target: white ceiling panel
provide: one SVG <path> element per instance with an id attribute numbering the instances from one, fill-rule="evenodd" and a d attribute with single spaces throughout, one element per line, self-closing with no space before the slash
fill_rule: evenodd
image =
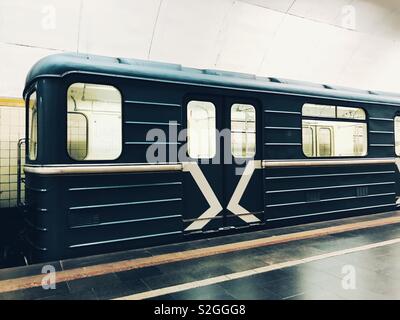
<path id="1" fill-rule="evenodd" d="M 372 30 L 371 34 L 375 35 L 379 37 L 383 37 L 391 39 L 398 41 L 400 41 L 400 10 L 393 10 L 388 14 L 384 16 L 383 21 L 380 22 L 375 25 L 375 29 Z"/>
<path id="2" fill-rule="evenodd" d="M 342 74 L 347 62 L 357 48 L 361 41 L 360 35 L 359 34 L 328 25 L 316 26 L 321 34 L 318 41 L 309 53 L 310 55 L 306 64 L 302 65 L 303 71 L 302 70 L 303 77 L 310 81 L 331 84 L 338 84 L 337 80 Z"/>
<path id="3" fill-rule="evenodd" d="M 229 13 L 232 7 L 233 1 L 229 0 L 204 0 L 200 1 L 196 0 L 169 0 L 163 2 L 157 23 L 150 55 L 150 59 L 165 61 L 183 64 L 190 66 L 203 67 L 208 67 L 212 66 L 216 58 L 220 33 L 226 17 Z"/>
<path id="4" fill-rule="evenodd" d="M 275 10 L 286 13 L 290 8 L 292 5 L 296 0 L 240 0 L 240 1 L 258 6 L 270 9 Z"/>
<path id="5" fill-rule="evenodd" d="M 400 34 L 399 17 L 398 12 L 400 12 L 400 2 L 397 0 L 296 0 L 290 8 L 289 13 L 293 15 L 345 28 L 349 28 L 359 32 L 370 34 L 376 34 L 380 36 L 398 39 Z"/>
<path id="6" fill-rule="evenodd" d="M 256 74 L 344 85 L 360 88 L 400 91 L 400 82 L 397 78 L 400 71 L 398 60 L 400 53 L 400 1 L 396 0 L 146 0 L 68 0 L 0 0 L 0 96 L 20 96 L 26 75 L 32 65 L 42 56 L 61 51 L 77 51 L 87 53 L 164 61 L 202 68 L 216 68 Z M 349 9 L 354 8 L 354 30 L 347 29 L 345 24 Z"/>
<path id="7" fill-rule="evenodd" d="M 351 5 L 354 7 L 356 20 L 355 21 L 356 30 L 360 32 L 367 33 L 376 33 L 376 26 L 382 23 L 385 23 L 385 18 L 391 14 L 392 10 L 388 7 L 376 1 L 375 2 L 363 0 L 354 0 Z"/>
<path id="8" fill-rule="evenodd" d="M 317 21 L 331 24 L 339 22 L 340 23 L 342 15 L 346 14 L 343 10 L 346 5 L 350 4 L 353 0 L 296 0 L 290 8 L 289 13 L 298 16 Z"/>
<path id="9" fill-rule="evenodd" d="M 58 53 L 59 51 L 50 50 L 28 47 L 3 44 L 0 43 L 0 96 L 18 97 L 22 97 L 22 92 L 24 87 L 27 74 L 31 67 L 40 59 L 51 54 Z"/>
<path id="10" fill-rule="evenodd" d="M 384 72 L 388 72 L 391 68 L 398 70 L 398 63 L 394 63 L 394 56 L 400 56 L 399 45 L 389 40 L 369 35 L 362 35 L 363 38 L 359 45 L 349 58 L 341 73 L 337 78 L 338 82 L 354 87 L 366 89 L 390 90 L 391 88 L 400 87 L 397 83 L 395 85 L 390 83 L 389 78 L 385 79 Z"/>
<path id="11" fill-rule="evenodd" d="M 323 25 L 312 21 L 292 16 L 286 16 L 284 21 L 275 36 L 274 41 L 269 44 L 269 49 L 266 54 L 264 62 L 260 69 L 259 73 L 297 79 L 301 79 L 310 78 L 313 74 L 309 69 L 309 65 L 313 62 L 314 56 L 314 51 L 323 37 Z"/>
<path id="12" fill-rule="evenodd" d="M 117 1 L 107 0 L 84 0 L 83 5 L 81 27 L 79 37 L 79 51 L 87 53 L 115 56 L 142 58 L 147 58 L 150 46 L 155 23 L 160 2 L 160 0 L 121 0 Z"/>
<path id="13" fill-rule="evenodd" d="M 7 43 L 11 43 L 37 47 L 58 49 L 72 51 L 76 51 L 77 47 L 78 22 L 79 18 L 79 0 L 71 0 L 67 1 L 59 0 L 0 0 L 0 42 Z"/>
<path id="14" fill-rule="evenodd" d="M 220 50 L 217 57 L 216 64 L 216 68 L 249 73 L 257 73 L 263 61 L 265 53 L 273 40 L 276 33 L 284 17 L 284 14 L 267 9 L 261 9 L 245 3 L 236 2 L 233 7 L 228 16 L 222 30 L 218 46 Z"/>

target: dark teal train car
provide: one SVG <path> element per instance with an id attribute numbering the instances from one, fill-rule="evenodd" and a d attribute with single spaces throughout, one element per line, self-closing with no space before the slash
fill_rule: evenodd
<path id="1" fill-rule="evenodd" d="M 26 103 L 26 133 L 25 198 L 22 204 L 26 226 L 25 238 L 29 248 L 29 261 L 38 262 L 185 240 L 195 234 L 260 226 L 268 227 L 277 222 L 284 224 L 308 217 L 330 218 L 394 210 L 396 206 L 398 170 L 396 164 L 396 154 L 400 154 L 400 137 L 395 133 L 400 121 L 400 96 L 377 92 L 357 90 L 221 71 L 192 69 L 178 65 L 127 59 L 71 54 L 49 56 L 37 63 L 28 74 L 24 96 Z"/>

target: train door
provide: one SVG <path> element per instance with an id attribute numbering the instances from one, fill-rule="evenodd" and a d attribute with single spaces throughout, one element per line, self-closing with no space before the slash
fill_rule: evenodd
<path id="1" fill-rule="evenodd" d="M 184 212 L 183 217 L 186 232 L 200 232 L 213 231 L 227 228 L 247 226 L 263 222 L 263 191 L 261 161 L 262 145 L 260 135 L 262 131 L 257 128 L 261 121 L 261 111 L 256 103 L 238 99 L 227 99 L 220 97 L 208 97 L 190 97 L 185 101 L 184 110 L 185 126 L 187 130 L 186 153 L 189 157 L 188 161 L 184 161 Z M 255 141 L 260 141 L 258 148 Z"/>
<path id="2" fill-rule="evenodd" d="M 202 232 L 212 230 L 218 230 L 224 227 L 223 214 L 223 171 L 220 163 L 221 145 L 219 144 L 217 134 L 222 127 L 222 117 L 223 99 L 220 97 L 212 97 L 208 96 L 192 96 L 187 98 L 184 103 L 183 112 L 183 124 L 187 131 L 186 136 L 186 148 L 184 148 L 187 159 L 182 159 L 181 154 L 179 160 L 183 162 L 184 178 L 183 194 L 184 206 L 183 219 L 185 232 Z"/>
<path id="3" fill-rule="evenodd" d="M 237 227 L 246 227 L 250 225 L 259 224 L 264 221 L 264 192 L 263 188 L 262 155 L 263 150 L 262 135 L 262 106 L 255 101 L 237 98 L 230 98 L 225 100 L 224 117 L 225 128 L 229 128 L 230 142 L 224 144 L 225 161 L 224 166 L 224 175 L 225 213 L 225 228 Z"/>

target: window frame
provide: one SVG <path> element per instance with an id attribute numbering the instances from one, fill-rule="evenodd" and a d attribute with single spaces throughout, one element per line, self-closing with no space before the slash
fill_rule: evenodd
<path id="1" fill-rule="evenodd" d="M 66 86 L 65 95 L 65 100 L 64 98 L 66 108 L 65 117 L 66 125 L 65 130 L 66 128 L 65 137 L 65 147 L 66 153 L 68 158 L 74 162 L 93 163 L 99 162 L 100 163 L 106 163 L 112 161 L 117 161 L 123 156 L 124 148 L 124 111 L 123 113 L 124 107 L 124 97 L 122 92 L 116 84 L 106 83 L 100 83 L 95 81 L 91 81 L 88 79 L 84 79 L 80 80 L 78 79 L 68 83 Z M 121 110 L 120 114 L 121 118 L 121 124 L 120 128 L 121 132 L 121 148 L 120 152 L 118 156 L 112 159 L 101 159 L 77 160 L 72 157 L 71 156 L 68 149 L 68 113 L 70 113 L 68 110 L 68 92 L 71 86 L 76 84 L 85 84 L 99 86 L 106 86 L 111 87 L 118 92 L 121 99 Z M 87 134 L 89 137 L 89 125 L 87 117 L 84 113 L 87 123 Z M 87 139 L 87 149 L 89 146 L 89 139 Z M 76 112 L 75 110 L 71 112 Z"/>
<path id="2" fill-rule="evenodd" d="M 339 105 L 335 102 L 331 103 L 306 102 L 302 104 L 301 113 L 301 148 L 303 156 L 308 159 L 329 159 L 336 158 L 334 159 L 351 158 L 365 158 L 369 156 L 369 129 L 368 114 L 365 109 L 361 106 L 354 107 L 354 106 Z M 304 153 L 303 144 L 303 124 L 304 120 L 310 120 L 328 122 L 339 122 L 360 123 L 365 124 L 366 128 L 366 150 L 365 154 L 361 155 L 334 156 L 319 156 L 318 153 L 318 138 L 315 139 L 315 146 L 316 156 L 308 156 Z M 303 115 L 303 110 L 304 106 L 309 104 L 313 105 L 322 106 L 335 106 L 335 116 L 333 119 L 332 117 L 314 116 Z M 361 109 L 364 113 L 365 119 L 339 118 L 337 116 L 337 108 L 348 108 Z M 332 136 L 333 141 L 335 136 Z M 318 132 L 315 134 L 318 135 Z"/>
<path id="3" fill-rule="evenodd" d="M 231 104 L 230 113 L 230 124 L 231 144 L 230 149 L 232 157 L 236 159 L 254 159 L 257 153 L 257 110 L 255 104 L 235 102 Z M 254 132 L 248 131 L 234 132 L 232 128 L 232 123 L 235 121 L 232 119 L 233 107 L 237 105 L 242 105 L 251 106 L 252 110 L 254 114 Z M 232 135 L 233 133 L 238 134 L 238 133 L 243 135 L 244 134 L 247 136 L 248 133 L 254 134 L 254 151 L 252 155 L 240 156 L 236 155 L 234 152 Z M 246 153 L 247 151 L 247 144 L 246 146 Z"/>

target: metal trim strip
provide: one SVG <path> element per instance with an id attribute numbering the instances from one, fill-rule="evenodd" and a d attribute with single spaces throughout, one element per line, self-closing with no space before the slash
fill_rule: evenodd
<path id="1" fill-rule="evenodd" d="M 45 175 L 81 174 L 119 173 L 152 172 L 175 171 L 183 171 L 183 163 L 176 163 L 170 164 L 166 163 L 164 164 L 114 164 L 72 165 L 25 165 L 24 169 L 25 173 Z M 395 164 L 395 158 L 379 158 L 375 159 L 358 159 L 310 160 L 262 160 L 262 168 L 300 167 L 321 166 L 359 165 L 386 164 Z"/>
<path id="2" fill-rule="evenodd" d="M 24 168 L 25 173 L 37 174 L 44 175 L 54 175 L 75 174 L 79 174 L 122 173 L 156 172 L 173 171 L 182 171 L 182 164 L 129 164 L 117 165 L 113 164 L 101 165 L 97 164 L 95 165 L 78 165 L 74 166 L 62 165 L 48 165 L 40 166 L 26 165 Z"/>
<path id="3" fill-rule="evenodd" d="M 293 167 L 300 167 L 323 166 L 329 166 L 352 165 L 360 165 L 383 164 L 395 164 L 395 158 L 379 158 L 374 159 L 351 159 L 317 160 L 263 160 L 262 164 L 263 168 L 270 168 Z"/>

